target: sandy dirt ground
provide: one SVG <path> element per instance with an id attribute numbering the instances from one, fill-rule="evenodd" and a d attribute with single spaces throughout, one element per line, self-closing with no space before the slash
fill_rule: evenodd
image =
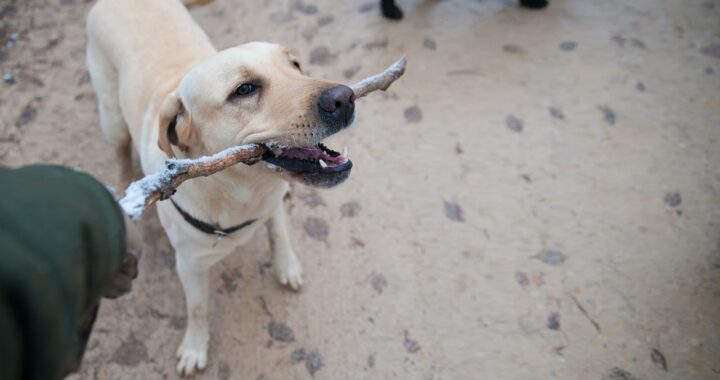
<path id="1" fill-rule="evenodd" d="M 356 126 L 331 139 L 332 146 L 348 145 L 355 165 L 351 178 L 342 186 L 324 192 L 296 185 L 288 203 L 293 243 L 305 266 L 305 287 L 297 294 L 280 287 L 272 277 L 265 231 L 214 269 L 209 367 L 200 378 L 266 380 L 289 379 L 555 379 L 720 379 L 720 0 L 551 0 L 551 7 L 541 13 L 520 9 L 510 0 L 399 1 L 408 16 L 400 24 L 382 20 L 375 1 L 219 0 L 191 13 L 220 49 L 253 40 L 267 40 L 289 45 L 312 75 L 350 82 L 381 69 L 403 54 L 409 58 L 408 74 L 387 93 L 359 100 Z M 89 171 L 110 185 L 116 176 L 111 151 L 99 132 L 96 102 L 84 65 L 84 18 L 92 2 L 80 0 L 0 0 L 0 73 L 9 74 L 0 85 L 0 164 L 14 166 L 38 162 L 58 163 Z M 104 303 L 81 371 L 73 379 L 174 379 L 175 351 L 186 323 L 183 295 L 174 267 L 173 253 L 153 211 L 141 221 L 146 248 L 134 292 L 128 298 Z"/>

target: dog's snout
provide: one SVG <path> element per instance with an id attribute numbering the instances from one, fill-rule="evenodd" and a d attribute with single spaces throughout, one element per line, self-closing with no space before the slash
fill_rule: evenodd
<path id="1" fill-rule="evenodd" d="M 331 117 L 336 120 L 341 122 L 346 125 L 352 120 L 354 109 L 354 93 L 352 89 L 343 85 L 339 85 L 322 91 L 319 97 L 318 106 L 321 113 Z"/>

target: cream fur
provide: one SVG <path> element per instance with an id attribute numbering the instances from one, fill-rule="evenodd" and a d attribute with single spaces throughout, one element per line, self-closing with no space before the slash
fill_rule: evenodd
<path id="1" fill-rule="evenodd" d="M 160 169 L 169 155 L 192 157 L 214 153 L 230 146 L 244 143 L 273 141 L 293 145 L 317 143 L 319 123 L 312 112 L 318 92 L 337 84 L 307 77 L 294 67 L 293 58 L 284 47 L 267 43 L 249 43 L 218 52 L 179 0 L 99 0 L 87 18 L 87 63 L 98 98 L 102 130 L 117 152 L 120 169 L 120 188 L 124 188 L 131 179 L 130 149 L 134 148 L 139 155 L 143 172 L 150 173 Z M 209 336 L 208 315 L 209 283 L 208 274 L 211 267 L 253 236 L 254 232 L 266 221 L 270 230 L 275 268 L 278 280 L 296 290 L 302 283 L 302 270 L 289 241 L 282 200 L 288 188 L 284 177 L 260 164 L 250 167 L 240 165 L 209 177 L 185 182 L 173 198 L 183 208 L 199 219 L 229 227 L 251 219 L 259 219 L 256 223 L 223 239 L 214 247 L 216 238 L 198 231 L 184 220 L 169 202 L 161 202 L 157 205 L 160 220 L 177 254 L 177 269 L 185 291 L 188 316 L 187 330 L 177 353 L 179 359 L 177 370 L 182 375 L 190 375 L 206 367 Z M 248 80 L 263 83 L 258 96 L 231 101 L 227 98 L 238 85 Z M 179 142 L 174 146 L 166 137 L 170 120 L 177 120 L 176 129 Z M 207 0 L 185 0 L 186 4 L 207 3 Z"/>

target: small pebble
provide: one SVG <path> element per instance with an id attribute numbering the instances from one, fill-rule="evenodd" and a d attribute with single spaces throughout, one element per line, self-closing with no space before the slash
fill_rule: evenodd
<path id="1" fill-rule="evenodd" d="M 369 2 L 361 5 L 358 10 L 359 10 L 360 13 L 366 13 L 372 11 L 375 7 L 377 2 Z"/>
<path id="2" fill-rule="evenodd" d="M 415 340 L 410 338 L 409 330 L 405 330 L 404 333 L 404 345 L 408 353 L 416 353 L 421 350 L 421 347 L 418 341 Z"/>
<path id="3" fill-rule="evenodd" d="M 653 349 L 651 352 L 651 359 L 654 364 L 659 368 L 666 372 L 668 371 L 668 368 L 667 361 L 663 353 L 657 349 Z"/>
<path id="4" fill-rule="evenodd" d="M 34 121 L 38 114 L 38 109 L 31 104 L 27 104 L 22 110 L 21 114 L 17 119 L 15 125 L 18 129 Z"/>
<path id="5" fill-rule="evenodd" d="M 317 21 L 317 25 L 320 27 L 325 26 L 333 22 L 334 21 L 334 17 L 330 15 L 320 17 Z"/>
<path id="6" fill-rule="evenodd" d="M 307 217 L 303 227 L 306 233 L 310 238 L 321 241 L 326 241 L 329 235 L 329 224 L 325 220 L 315 217 Z"/>
<path id="7" fill-rule="evenodd" d="M 612 41 L 617 45 L 621 47 L 625 46 L 626 40 L 622 35 L 616 35 L 612 37 Z"/>
<path id="8" fill-rule="evenodd" d="M 544 249 L 538 253 L 535 257 L 539 259 L 546 264 L 550 265 L 555 266 L 563 264 L 566 260 L 566 255 L 561 252 L 551 249 Z"/>
<path id="9" fill-rule="evenodd" d="M 565 117 L 563 112 L 560 108 L 554 107 L 549 107 L 549 111 L 551 116 L 556 119 L 563 120 L 565 120 Z"/>
<path id="10" fill-rule="evenodd" d="M 362 208 L 360 204 L 356 201 L 352 201 L 344 203 L 340 207 L 340 212 L 342 217 L 347 217 L 351 218 L 357 216 Z"/>
<path id="11" fill-rule="evenodd" d="M 704 47 L 700 50 L 702 54 L 704 54 L 710 57 L 720 59 L 720 43 L 714 43 L 716 44 L 711 44 Z"/>
<path id="12" fill-rule="evenodd" d="M 634 38 L 632 40 L 631 38 L 631 43 L 633 46 L 634 47 L 641 49 L 646 49 L 646 44 L 642 41 L 638 39 Z"/>
<path id="13" fill-rule="evenodd" d="M 305 349 L 303 348 L 298 348 L 291 353 L 291 359 L 290 359 L 292 364 L 296 364 L 305 361 L 306 355 Z"/>
<path id="14" fill-rule="evenodd" d="M 524 52 L 523 48 L 517 45 L 513 44 L 505 44 L 503 47 L 503 51 L 507 53 L 516 54 L 521 54 Z"/>
<path id="15" fill-rule="evenodd" d="M 673 208 L 679 206 L 682 202 L 682 198 L 680 194 L 676 192 L 672 193 L 667 193 L 664 198 L 664 203 L 668 206 Z"/>
<path id="16" fill-rule="evenodd" d="M 404 111 L 404 116 L 406 120 L 406 122 L 411 123 L 419 123 L 422 119 L 422 113 L 421 109 L 417 106 L 413 106 L 406 108 Z"/>
<path id="17" fill-rule="evenodd" d="M 14 76 L 10 73 L 5 73 L 3 76 L 3 81 L 6 83 L 11 85 L 16 83 Z"/>
<path id="18" fill-rule="evenodd" d="M 606 380 L 640 380 L 628 371 L 624 369 L 618 367 L 614 367 L 601 379 Z"/>
<path id="19" fill-rule="evenodd" d="M 523 131 L 524 125 L 523 121 L 513 115 L 509 115 L 506 117 L 505 124 L 506 122 L 506 127 L 512 131 L 517 133 L 521 133 Z"/>
<path id="20" fill-rule="evenodd" d="M 610 108 L 606 106 L 600 106 L 599 109 L 603 114 L 603 118 L 605 122 L 609 125 L 615 125 L 616 121 L 616 115 L 614 111 Z"/>
<path id="21" fill-rule="evenodd" d="M 576 49 L 578 45 L 577 42 L 573 41 L 565 41 L 559 44 L 560 49 L 564 51 L 572 51 Z"/>
<path id="22" fill-rule="evenodd" d="M 529 279 L 527 275 L 524 272 L 520 271 L 516 271 L 515 274 L 515 279 L 518 284 L 523 287 L 525 287 L 529 285 Z"/>
<path id="23" fill-rule="evenodd" d="M 306 355 L 306 360 L 305 362 L 307 371 L 312 377 L 323 367 L 324 363 L 323 356 L 317 351 L 313 351 Z"/>
<path id="24" fill-rule="evenodd" d="M 437 44 L 433 39 L 428 37 L 423 41 L 423 47 L 432 50 L 436 50 L 437 46 Z"/>
<path id="25" fill-rule="evenodd" d="M 373 354 L 368 357 L 368 367 L 370 368 L 374 368 L 376 360 L 375 355 L 376 354 Z"/>
<path id="26" fill-rule="evenodd" d="M 384 289 L 388 286 L 388 282 L 384 275 L 373 272 L 372 275 L 371 279 L 371 283 L 372 287 L 376 290 L 378 294 L 382 294 Z"/>
<path id="27" fill-rule="evenodd" d="M 268 332 L 271 338 L 277 341 L 287 343 L 295 341 L 294 333 L 288 326 L 283 323 L 279 322 L 271 321 L 268 327 Z"/>
<path id="28" fill-rule="evenodd" d="M 329 49 L 325 46 L 321 46 L 311 50 L 309 60 L 311 65 L 326 65 L 330 63 L 334 58 Z"/>
<path id="29" fill-rule="evenodd" d="M 547 323 L 547 327 L 552 330 L 556 331 L 560 329 L 560 320 L 559 322 L 560 315 L 556 312 L 554 312 L 549 315 Z"/>
<path id="30" fill-rule="evenodd" d="M 457 222 L 464 222 L 465 220 L 463 215 L 463 211 L 459 204 L 452 202 L 444 201 L 444 209 L 445 215 L 449 220 Z"/>

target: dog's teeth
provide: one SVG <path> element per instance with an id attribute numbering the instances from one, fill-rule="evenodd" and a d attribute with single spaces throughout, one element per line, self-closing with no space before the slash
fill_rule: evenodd
<path id="1" fill-rule="evenodd" d="M 327 168 L 327 164 L 321 159 L 318 161 L 321 167 L 323 168 Z"/>
<path id="2" fill-rule="evenodd" d="M 348 149 L 347 144 L 344 148 L 342 156 L 347 160 L 348 158 Z"/>
<path id="3" fill-rule="evenodd" d="M 271 149 L 273 153 L 275 156 L 279 156 L 282 152 L 282 149 L 276 146 L 272 146 Z"/>

